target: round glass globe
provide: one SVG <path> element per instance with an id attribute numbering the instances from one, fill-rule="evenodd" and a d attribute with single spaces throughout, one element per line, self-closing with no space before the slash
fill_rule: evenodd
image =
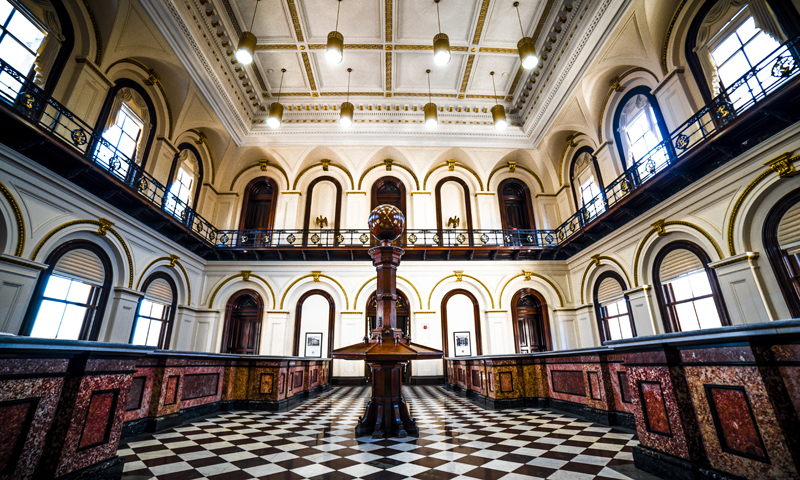
<path id="1" fill-rule="evenodd" d="M 522 63 L 523 70 L 524 69 L 530 69 L 535 67 L 538 63 L 538 58 L 534 55 L 530 55 L 526 56 Z"/>
<path id="2" fill-rule="evenodd" d="M 494 125 L 497 130 L 504 130 L 507 126 L 508 125 L 506 120 L 502 119 L 498 120 L 499 121 L 494 122 Z"/>
<path id="3" fill-rule="evenodd" d="M 275 117 L 269 117 L 267 120 L 267 124 L 270 128 L 275 129 L 279 128 L 281 124 L 281 120 Z"/>
<path id="4" fill-rule="evenodd" d="M 253 60 L 253 56 L 247 50 L 242 48 L 236 51 L 236 57 L 237 61 L 245 65 L 251 64 Z"/>
<path id="5" fill-rule="evenodd" d="M 343 58 L 342 52 L 335 48 L 329 48 L 326 52 L 326 58 L 329 63 L 337 64 L 341 62 Z"/>
<path id="6" fill-rule="evenodd" d="M 445 50 L 441 50 L 435 53 L 434 60 L 437 65 L 444 65 L 450 62 L 451 56 L 449 51 Z"/>
<path id="7" fill-rule="evenodd" d="M 352 124 L 353 123 L 351 118 L 347 116 L 341 116 L 339 120 L 340 127 L 341 126 L 345 128 L 349 128 Z"/>

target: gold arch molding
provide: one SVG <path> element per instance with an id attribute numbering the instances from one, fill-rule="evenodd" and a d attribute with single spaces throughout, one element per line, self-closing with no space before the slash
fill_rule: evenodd
<path id="1" fill-rule="evenodd" d="M 212 308 L 213 302 L 216 296 L 222 287 L 229 282 L 237 278 L 243 277 L 247 277 L 246 281 L 250 281 L 249 278 L 255 278 L 264 283 L 270 291 L 270 295 L 272 299 L 272 309 L 275 309 L 276 298 L 273 289 L 267 280 L 257 274 L 240 272 L 225 279 L 217 285 L 211 295 L 207 304 L 208 308 Z"/>
<path id="2" fill-rule="evenodd" d="M 166 107 L 168 116 L 169 132 L 168 139 L 173 140 L 173 119 L 171 107 L 165 91 L 157 75 L 153 69 L 149 69 L 146 65 L 134 59 L 129 58 L 125 58 L 113 62 L 105 71 L 106 75 L 115 66 L 119 64 L 126 63 L 134 65 L 143 70 L 146 75 L 155 79 L 151 83 L 147 82 L 148 84 L 156 86 L 162 97 Z"/>
<path id="3" fill-rule="evenodd" d="M 412 170 L 406 166 L 395 162 L 391 159 L 385 159 L 383 163 L 379 163 L 369 168 L 363 172 L 359 180 L 357 188 L 359 191 L 361 190 L 363 181 L 367 174 L 371 171 L 382 166 L 385 166 L 387 171 L 391 171 L 391 167 L 398 167 L 406 171 L 411 175 L 415 182 L 416 190 L 420 190 L 418 179 Z"/>
<path id="4" fill-rule="evenodd" d="M 564 185 L 563 180 L 563 170 L 566 157 L 567 153 L 571 147 L 577 146 L 575 139 L 582 135 L 592 140 L 588 135 L 582 132 L 575 132 L 567 136 L 566 142 L 562 153 L 561 158 L 558 169 L 559 177 L 559 185 L 560 187 Z M 596 147 L 592 149 L 596 151 Z"/>
<path id="5" fill-rule="evenodd" d="M 651 230 L 647 233 L 638 245 L 634 260 L 634 287 L 639 287 L 639 281 L 638 275 L 639 269 L 639 262 L 641 254 L 645 244 L 652 235 L 658 233 L 660 237 L 672 232 L 666 232 L 666 226 L 677 225 L 685 226 L 695 230 L 705 237 L 713 246 L 720 260 L 724 258 L 723 252 L 717 243 L 710 234 L 700 227 L 692 223 L 688 222 L 675 220 L 671 221 L 665 221 L 661 220 L 654 223 Z"/>
<path id="6" fill-rule="evenodd" d="M 297 278 L 285 289 L 283 294 L 281 298 L 279 310 L 284 310 L 284 305 L 285 299 L 288 293 L 292 287 L 302 280 L 309 277 L 326 278 L 334 282 L 338 286 L 345 298 L 346 306 L 344 310 L 349 310 L 349 300 L 346 292 L 344 288 L 340 282 L 334 278 L 328 275 L 320 273 L 319 274 L 313 273 L 311 274 L 307 274 Z M 319 281 L 315 279 L 314 281 Z"/>
<path id="7" fill-rule="evenodd" d="M 281 172 L 286 182 L 286 189 L 289 190 L 290 188 L 290 183 L 289 178 L 285 170 L 279 165 L 267 162 L 266 162 L 262 168 L 262 171 L 266 171 L 270 167 L 274 168 Z M 263 166 L 261 162 L 256 163 L 248 166 L 243 169 L 238 173 L 236 175 L 230 185 L 229 190 L 233 191 L 234 186 L 240 177 L 245 173 L 253 168 L 259 167 Z"/>
<path id="8" fill-rule="evenodd" d="M 297 186 L 300 179 L 304 174 L 313 168 L 320 166 L 322 166 L 324 171 L 328 171 L 328 166 L 332 167 L 336 167 L 345 172 L 350 181 L 352 190 L 355 190 L 355 185 L 354 180 L 351 174 L 347 168 L 331 161 L 327 160 L 324 160 L 317 163 L 311 165 L 307 167 L 300 171 L 295 180 L 293 184 L 292 190 L 297 190 Z"/>
<path id="9" fill-rule="evenodd" d="M 688 0 L 682 0 L 675 12 L 668 26 L 665 36 L 662 48 L 661 55 L 661 66 L 663 74 L 667 75 L 668 71 L 667 62 L 667 55 L 670 37 L 671 37 L 674 27 L 680 14 Z"/>
<path id="10" fill-rule="evenodd" d="M 209 144 L 208 139 L 205 134 L 196 128 L 192 128 L 186 131 L 194 134 L 199 138 L 193 141 L 197 144 L 201 144 L 204 146 L 207 153 L 209 157 L 210 168 L 211 172 L 211 177 L 209 183 L 213 185 L 215 180 L 216 174 L 216 167 L 214 158 Z"/>
<path id="11" fill-rule="evenodd" d="M 425 176 L 423 182 L 423 190 L 427 190 L 427 181 L 433 172 L 441 168 L 446 167 L 451 167 L 452 172 L 456 166 L 463 168 L 469 172 L 475 177 L 478 182 L 480 189 L 480 191 L 484 191 L 483 183 L 477 173 L 473 169 L 468 166 L 461 163 L 453 160 L 449 160 L 432 168 Z"/>
<path id="12" fill-rule="evenodd" d="M 486 188 L 488 189 L 491 183 L 492 177 L 499 171 L 507 167 L 512 174 L 516 169 L 520 169 L 525 171 L 532 175 L 536 181 L 540 189 L 541 194 L 545 192 L 543 184 L 538 175 L 526 166 L 515 163 L 508 162 L 506 165 L 501 165 L 492 170 L 492 171 L 488 177 L 486 184 Z"/>
<path id="13" fill-rule="evenodd" d="M 486 291 L 490 299 L 491 307 L 493 310 L 495 307 L 495 305 L 493 297 L 490 291 L 486 285 L 480 280 L 474 276 L 462 273 L 458 275 L 454 274 L 449 275 L 444 277 L 437 282 L 430 291 L 429 296 L 427 302 L 427 307 L 429 311 L 431 309 L 430 305 L 431 305 L 432 296 L 434 292 L 439 285 L 446 280 L 450 278 L 457 277 L 455 278 L 464 277 L 469 278 L 475 281 L 483 287 Z M 456 281 L 461 281 L 460 279 Z"/>
<path id="14" fill-rule="evenodd" d="M 17 243 L 15 249 L 14 255 L 18 257 L 22 257 L 26 239 L 26 234 L 24 220 L 21 210 L 17 201 L 5 185 L 0 181 L 0 191 L 8 202 L 13 211 L 17 228 Z"/>
<path id="15" fill-rule="evenodd" d="M 136 284 L 136 288 L 138 291 L 140 287 L 145 274 L 153 265 L 161 261 L 174 262 L 174 264 L 178 266 L 182 273 L 186 283 L 187 289 L 187 301 L 186 305 L 191 305 L 191 286 L 189 278 L 187 272 L 182 264 L 178 258 L 166 257 L 159 257 L 151 262 L 143 269 L 139 279 Z"/>
<path id="16" fill-rule="evenodd" d="M 584 296 L 586 279 L 589 273 L 593 266 L 602 266 L 601 260 L 607 260 L 613 263 L 621 270 L 625 277 L 627 284 L 628 288 L 632 288 L 629 276 L 622 265 L 618 261 L 611 257 L 598 255 L 593 257 L 592 256 L 592 260 L 586 268 L 583 275 L 581 282 L 581 293 L 580 297 L 582 306 L 584 303 Z"/>
<path id="17" fill-rule="evenodd" d="M 104 235 L 106 231 L 115 236 L 122 246 L 127 259 L 129 272 L 128 288 L 133 288 L 134 272 L 132 257 L 129 249 L 126 243 L 119 233 L 111 226 L 110 222 L 97 220 L 83 219 L 85 220 L 76 220 L 68 222 L 57 227 L 48 233 L 36 246 L 30 258 L 32 261 L 35 260 L 41 249 L 47 241 L 60 231 L 74 225 L 87 224 L 99 226 L 97 234 Z"/>
<path id="18" fill-rule="evenodd" d="M 559 299 L 560 307 L 564 307 L 564 300 L 562 295 L 558 287 L 552 280 L 545 276 L 534 272 L 530 272 L 531 277 L 539 278 L 543 280 L 551 286 L 556 293 Z M 499 306 L 502 307 L 502 299 L 504 291 L 511 282 L 517 278 L 522 277 L 528 275 L 525 273 L 521 273 L 512 277 L 506 282 L 501 290 L 499 301 Z"/>
<path id="19" fill-rule="evenodd" d="M 637 72 L 644 72 L 650 74 L 658 84 L 659 80 L 656 74 L 644 67 L 634 67 L 624 73 L 618 77 L 615 77 L 610 84 L 608 92 L 601 108 L 597 130 L 599 142 L 601 145 L 603 143 L 602 128 L 605 111 L 612 95 L 615 92 L 621 92 L 625 87 L 619 86 L 619 83 L 628 76 Z"/>
<path id="20" fill-rule="evenodd" d="M 415 293 L 419 301 L 420 308 L 422 308 L 423 304 L 421 296 L 418 290 L 414 284 L 407 279 L 398 275 L 397 274 L 396 278 L 405 282 L 411 286 Z M 357 305 L 358 298 L 362 290 L 371 282 L 377 279 L 377 275 L 372 277 L 362 284 L 358 290 L 355 296 L 354 301 L 354 309 Z"/>

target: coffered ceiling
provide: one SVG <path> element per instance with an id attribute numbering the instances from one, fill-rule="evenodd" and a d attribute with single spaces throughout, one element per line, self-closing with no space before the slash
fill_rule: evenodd
<path id="1" fill-rule="evenodd" d="M 398 144 L 489 145 L 509 147 L 533 147 L 606 36 L 617 15 L 621 15 L 630 0 L 521 0 L 519 10 L 525 35 L 533 37 L 541 59 L 539 67 L 522 71 L 516 47 L 521 31 L 513 0 L 440 0 L 441 30 L 449 36 L 452 59 L 442 67 L 433 62 L 432 39 L 438 31 L 434 0 L 342 0 L 338 29 L 345 38 L 344 60 L 332 66 L 325 58 L 326 35 L 336 27 L 337 0 L 260 0 L 252 31 L 259 38 L 254 62 L 249 67 L 237 63 L 234 54 L 240 32 L 249 27 L 257 0 L 142 0 L 146 10 L 189 71 L 236 141 L 241 144 Z M 350 85 L 350 100 L 355 106 L 355 124 L 345 131 L 337 124 L 339 105 L 347 98 L 347 67 L 353 69 Z M 287 69 L 279 95 L 285 110 L 281 129 L 271 131 L 265 122 L 270 103 L 277 100 L 282 68 Z M 426 69 L 431 69 L 430 82 L 433 100 L 439 108 L 439 127 L 432 131 L 424 128 L 422 106 L 429 101 Z M 510 126 L 504 131 L 494 130 L 490 110 L 496 100 L 506 106 Z M 496 71 L 497 98 L 493 93 L 490 71 Z"/>

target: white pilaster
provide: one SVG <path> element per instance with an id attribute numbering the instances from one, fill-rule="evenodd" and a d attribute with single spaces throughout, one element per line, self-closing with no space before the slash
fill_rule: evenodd
<path id="1" fill-rule="evenodd" d="M 138 307 L 139 301 L 144 294 L 139 291 L 122 287 L 115 287 L 113 293 L 106 311 L 106 318 L 101 326 L 98 338 L 102 341 L 116 343 L 129 343 L 133 329 Z"/>
<path id="2" fill-rule="evenodd" d="M 631 307 L 631 311 L 636 329 L 637 336 L 647 336 L 662 333 L 664 329 L 659 326 L 658 320 L 660 316 L 656 314 L 657 307 L 656 300 L 653 296 L 653 290 L 650 285 L 643 285 L 624 292 L 628 299 Z"/>
<path id="3" fill-rule="evenodd" d="M 15 334 L 19 333 L 21 326 L 41 271 L 46 269 L 47 265 L 0 253 L 0 332 Z"/>
<path id="4" fill-rule="evenodd" d="M 576 311 L 577 323 L 577 334 L 581 348 L 595 347 L 600 345 L 600 339 L 594 312 L 594 307 L 592 303 L 578 307 Z"/>
<path id="5" fill-rule="evenodd" d="M 197 310 L 186 306 L 178 305 L 173 324 L 170 342 L 171 344 L 169 348 L 180 351 L 187 351 L 191 349 L 191 342 L 193 330 Z"/>
<path id="6" fill-rule="evenodd" d="M 488 355 L 511 354 L 515 353 L 513 341 L 513 327 L 510 314 L 507 310 L 488 310 L 485 312 L 487 329 L 483 336 L 483 354 Z"/>
<path id="7" fill-rule="evenodd" d="M 715 271 L 730 319 L 733 325 L 764 322 L 771 320 L 765 305 L 769 298 L 764 295 L 758 281 L 757 266 L 758 253 L 746 252 L 741 254 L 708 264 Z"/>
<path id="8" fill-rule="evenodd" d="M 219 353 L 222 337 L 222 328 L 217 328 L 221 317 L 219 310 L 203 309 L 196 312 L 194 325 L 190 334 L 191 344 L 190 350 L 200 352 L 208 352 Z"/>
<path id="9" fill-rule="evenodd" d="M 571 309 L 553 309 L 554 325 L 554 347 L 558 350 L 563 350 L 579 348 L 578 339 L 576 333 L 576 312 Z"/>
<path id="10" fill-rule="evenodd" d="M 438 349 L 442 349 L 442 341 L 441 322 L 436 311 L 427 311 L 423 312 L 414 312 L 411 330 L 411 342 L 432 348 Z M 412 361 L 412 376 L 439 376 L 444 375 L 443 362 L 440 360 L 424 360 L 420 361 Z"/>

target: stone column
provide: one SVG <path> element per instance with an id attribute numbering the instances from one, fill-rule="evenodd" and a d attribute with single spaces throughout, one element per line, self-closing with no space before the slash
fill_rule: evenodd
<path id="1" fill-rule="evenodd" d="M 486 320 L 487 330 L 484 334 L 484 340 L 483 344 L 484 348 L 483 355 L 514 354 L 515 350 L 513 342 L 513 328 L 508 310 L 486 310 Z"/>
<path id="2" fill-rule="evenodd" d="M 746 252 L 741 254 L 708 264 L 716 274 L 729 316 L 732 324 L 760 323 L 770 321 L 774 316 L 769 314 L 766 307 L 769 303 L 769 298 L 762 289 L 758 279 L 758 253 Z"/>
<path id="3" fill-rule="evenodd" d="M 218 310 L 204 309 L 199 309 L 196 313 L 195 320 L 191 334 L 190 350 L 200 352 L 218 352 L 222 341 L 223 329 L 219 322 L 224 321 Z"/>
<path id="4" fill-rule="evenodd" d="M 30 261 L 22 258 L 4 254 L 0 254 L 0 332 L 15 334 L 19 334 L 28 306 L 32 298 L 40 273 L 48 267 L 44 264 Z"/>
<path id="5" fill-rule="evenodd" d="M 551 329 L 553 340 L 553 348 L 559 350 L 566 350 L 578 348 L 578 341 L 576 335 L 576 331 L 575 320 L 576 316 L 574 310 L 570 309 L 553 309 L 553 328 Z"/>
<path id="6" fill-rule="evenodd" d="M 261 349 L 261 355 L 283 356 L 287 356 L 291 355 L 293 346 L 293 337 L 288 332 L 290 311 L 275 310 L 265 312 L 266 318 L 261 334 L 262 338 Z"/>
<path id="7" fill-rule="evenodd" d="M 106 317 L 103 322 L 98 337 L 102 341 L 114 343 L 129 343 L 133 330 L 140 300 L 145 294 L 137 290 L 121 287 L 115 287 L 113 293 Z"/>
<path id="8" fill-rule="evenodd" d="M 629 301 L 631 308 L 631 314 L 636 327 L 637 336 L 646 336 L 663 333 L 663 328 L 659 325 L 657 320 L 659 317 L 656 313 L 657 306 L 656 299 L 652 296 L 653 291 L 650 285 L 643 285 L 624 292 Z"/>

